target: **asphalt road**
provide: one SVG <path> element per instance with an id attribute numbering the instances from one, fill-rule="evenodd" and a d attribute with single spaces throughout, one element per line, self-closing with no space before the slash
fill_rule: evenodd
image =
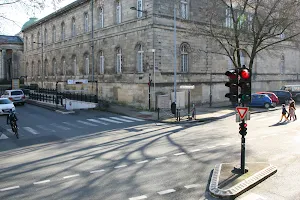
<path id="1" fill-rule="evenodd" d="M 116 120 L 125 118 L 121 116 L 93 111 L 83 112 L 79 115 L 64 115 L 28 105 L 24 107 L 18 107 L 20 131 L 23 135 L 20 140 L 15 139 L 12 135 L 0 140 L 1 153 L 0 178 L 0 199 L 94 199 L 113 200 L 128 199 L 132 200 L 147 199 L 189 200 L 200 199 L 214 199 L 206 193 L 211 171 L 215 165 L 224 162 L 233 162 L 239 165 L 240 157 L 240 137 L 235 117 L 230 117 L 217 121 L 198 124 L 188 125 L 156 124 L 152 122 L 143 121 L 103 124 L 98 123 L 96 127 L 78 121 L 82 121 L 97 124 L 87 119 L 96 119 L 103 118 Z M 277 125 L 280 115 L 280 111 L 271 112 L 253 115 L 248 123 L 248 134 L 246 138 L 246 162 L 268 162 L 278 167 L 278 172 L 273 176 L 238 198 L 242 200 L 249 199 L 291 200 L 300 199 L 299 189 L 299 182 L 300 176 L 296 173 L 300 163 L 297 158 L 300 152 L 299 146 L 300 138 L 298 121 Z M 28 127 L 37 130 L 38 134 L 29 131 L 23 128 Z M 71 127 L 70 123 L 84 128 Z M 71 129 L 62 129 L 67 127 Z"/>

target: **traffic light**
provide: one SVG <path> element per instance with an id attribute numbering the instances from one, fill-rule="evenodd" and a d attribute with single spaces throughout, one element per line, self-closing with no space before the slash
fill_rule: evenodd
<path id="1" fill-rule="evenodd" d="M 175 114 L 176 112 L 176 103 L 174 101 L 171 105 L 171 110 L 172 114 Z"/>
<path id="2" fill-rule="evenodd" d="M 240 68 L 239 71 L 239 84 L 238 84 L 241 89 L 241 92 L 238 97 L 240 98 L 241 103 L 247 104 L 251 102 L 251 74 L 249 69 L 245 68 Z"/>
<path id="3" fill-rule="evenodd" d="M 233 70 L 226 71 L 225 75 L 228 76 L 229 80 L 229 81 L 224 84 L 226 85 L 224 86 L 229 87 L 229 93 L 226 94 L 225 97 L 229 98 L 232 103 L 237 103 L 238 101 L 238 69 L 231 69 Z"/>
<path id="4" fill-rule="evenodd" d="M 247 124 L 243 122 L 239 124 L 239 133 L 244 136 L 247 134 Z"/>

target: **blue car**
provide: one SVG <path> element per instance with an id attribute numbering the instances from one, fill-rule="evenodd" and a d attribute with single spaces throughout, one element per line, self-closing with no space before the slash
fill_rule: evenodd
<path id="1" fill-rule="evenodd" d="M 264 94 L 252 94 L 251 97 L 251 104 L 250 102 L 249 106 L 254 107 L 264 107 L 268 109 L 269 108 L 272 106 L 272 101 L 268 95 Z"/>

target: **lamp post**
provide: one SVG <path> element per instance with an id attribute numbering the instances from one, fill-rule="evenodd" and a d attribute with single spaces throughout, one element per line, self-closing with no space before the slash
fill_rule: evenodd
<path id="1" fill-rule="evenodd" d="M 42 41 L 41 43 L 37 42 L 32 42 L 36 44 L 41 44 L 42 46 L 42 53 L 41 57 L 42 61 L 42 70 L 41 68 L 42 72 L 42 87 L 43 89 L 44 75 L 44 67 L 43 54 L 43 47 L 44 43 Z"/>
<path id="2" fill-rule="evenodd" d="M 153 55 L 153 80 L 154 92 L 153 90 L 154 98 L 154 110 L 156 110 L 156 87 L 155 83 L 156 83 L 155 77 L 156 73 L 156 68 L 155 64 L 156 66 L 155 53 L 155 49 L 150 50 L 152 51 Z"/>
<path id="3" fill-rule="evenodd" d="M 176 56 L 177 52 L 176 51 L 176 5 L 174 2 L 174 97 L 175 107 L 176 105 L 176 87 L 177 81 L 176 83 L 177 71 L 177 65 L 176 58 L 177 60 Z"/>
<path id="4" fill-rule="evenodd" d="M 147 12 L 148 14 L 147 10 L 140 10 L 135 7 L 130 7 L 131 10 L 135 10 L 139 12 L 145 13 L 145 17 L 147 17 Z"/>

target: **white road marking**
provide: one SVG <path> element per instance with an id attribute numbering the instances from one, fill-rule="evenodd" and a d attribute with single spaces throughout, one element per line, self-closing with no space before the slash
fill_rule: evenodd
<path id="1" fill-rule="evenodd" d="M 25 130 L 35 135 L 39 134 L 40 133 L 30 127 L 23 127 Z"/>
<path id="2" fill-rule="evenodd" d="M 195 149 L 190 151 L 191 153 L 201 151 L 201 149 Z"/>
<path id="3" fill-rule="evenodd" d="M 98 125 L 87 122 L 81 120 L 77 120 L 77 122 L 90 126 L 94 126 L 92 127 L 98 126 Z"/>
<path id="4" fill-rule="evenodd" d="M 143 195 L 141 196 L 129 198 L 129 200 L 138 200 L 147 199 L 147 196 Z"/>
<path id="5" fill-rule="evenodd" d="M 90 171 L 90 173 L 98 173 L 106 171 L 103 169 L 99 170 Z"/>
<path id="6" fill-rule="evenodd" d="M 265 138 L 269 136 L 263 136 L 260 138 Z"/>
<path id="7" fill-rule="evenodd" d="M 217 147 L 215 146 L 210 146 L 206 148 L 208 148 L 209 149 Z"/>
<path id="8" fill-rule="evenodd" d="M 14 134 L 14 133 L 10 128 L 5 130 L 9 132 L 12 134 Z"/>
<path id="9" fill-rule="evenodd" d="M 70 128 L 56 124 L 57 123 L 54 123 L 49 125 L 56 127 L 54 128 L 58 128 L 64 130 L 70 130 Z"/>
<path id="10" fill-rule="evenodd" d="M 252 193 L 251 193 L 249 194 L 246 196 L 245 196 L 239 200 L 265 200 L 267 199 L 259 195 Z"/>
<path id="11" fill-rule="evenodd" d="M 166 190 L 158 192 L 159 195 L 162 195 L 172 193 L 177 191 L 173 189 L 169 189 L 167 190 Z"/>
<path id="12" fill-rule="evenodd" d="M 229 143 L 224 143 L 219 145 L 223 146 L 227 146 L 231 144 Z"/>
<path id="13" fill-rule="evenodd" d="M 160 157 L 154 159 L 158 160 L 167 159 L 167 157 L 163 156 L 165 157 Z"/>
<path id="14" fill-rule="evenodd" d="M 119 124 L 124 122 L 117 121 L 110 119 L 102 118 L 98 118 L 101 120 L 107 121 L 112 123 L 116 123 Z"/>
<path id="15" fill-rule="evenodd" d="M 141 164 L 149 162 L 148 160 L 146 160 L 142 161 L 136 162 L 136 164 Z"/>
<path id="16" fill-rule="evenodd" d="M 41 125 L 37 125 L 37 127 L 46 131 L 55 132 L 57 132 L 55 130 L 47 128 Z"/>
<path id="17" fill-rule="evenodd" d="M 146 121 L 141 119 L 125 116 L 122 116 L 120 117 L 124 118 L 136 121 Z"/>
<path id="18" fill-rule="evenodd" d="M 174 154 L 174 156 L 178 156 L 186 154 L 183 152 L 179 153 Z"/>
<path id="19" fill-rule="evenodd" d="M 117 117 L 110 117 L 111 119 L 118 120 L 124 122 L 134 122 L 132 120 L 124 119 Z"/>
<path id="20" fill-rule="evenodd" d="M 255 140 L 257 138 L 251 138 L 247 139 L 248 141 L 251 140 Z"/>
<path id="21" fill-rule="evenodd" d="M 72 175 L 62 177 L 65 179 L 76 177 L 80 176 L 78 175 L 80 174 L 76 174 Z"/>
<path id="22" fill-rule="evenodd" d="M 5 134 L 1 133 L 0 139 L 8 139 L 8 138 Z"/>
<path id="23" fill-rule="evenodd" d="M 45 180 L 36 182 L 32 183 L 35 185 L 41 184 L 48 183 L 51 181 L 49 180 Z"/>
<path id="24" fill-rule="evenodd" d="M 11 187 L 0 189 L 1 192 L 4 191 L 15 189 L 21 188 L 18 186 L 13 186 Z"/>
<path id="25" fill-rule="evenodd" d="M 185 186 L 183 186 L 187 189 L 196 188 L 202 186 L 199 184 L 193 184 Z"/>
<path id="26" fill-rule="evenodd" d="M 87 119 L 87 120 L 92 122 L 101 124 L 105 125 L 109 125 L 107 123 L 94 119 Z"/>
<path id="27" fill-rule="evenodd" d="M 77 128 L 84 128 L 82 127 L 77 125 L 67 122 L 61 122 L 72 127 Z"/>
<path id="28" fill-rule="evenodd" d="M 116 166 L 114 167 L 115 169 L 127 167 L 127 165 L 119 165 L 121 166 Z"/>

